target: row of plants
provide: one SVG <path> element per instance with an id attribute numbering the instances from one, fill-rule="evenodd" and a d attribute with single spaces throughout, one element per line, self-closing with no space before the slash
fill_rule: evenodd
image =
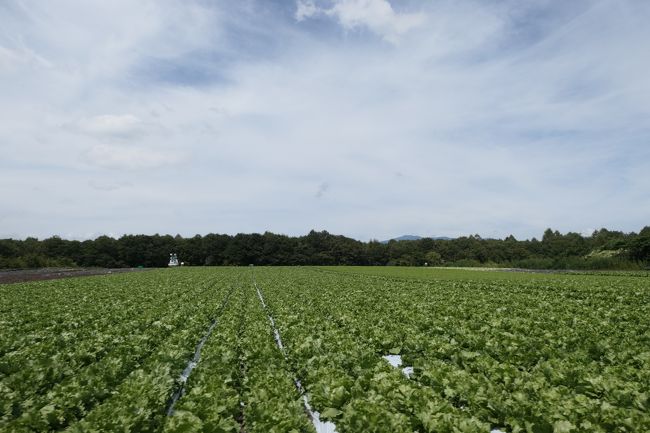
<path id="1" fill-rule="evenodd" d="M 229 288 L 228 273 L 212 274 L 204 272 L 173 273 L 148 273 L 148 280 L 136 275 L 105 278 L 80 279 L 11 287 L 5 290 L 18 305 L 26 304 L 24 297 L 35 291 L 49 293 L 48 307 L 32 303 L 31 309 L 41 310 L 32 316 L 44 324 L 59 323 L 66 327 L 77 322 L 75 335 L 67 335 L 65 330 L 57 336 L 57 326 L 34 327 L 33 333 L 41 333 L 36 344 L 5 353 L 0 361 L 10 369 L 0 382 L 2 415 L 0 429 L 15 432 L 29 432 L 56 431 L 68 428 L 77 431 L 112 431 L 119 427 L 138 428 L 133 431 L 154 431 L 164 415 L 164 405 L 175 386 L 175 380 L 192 354 L 198 337 L 203 333 L 222 303 Z M 72 299 L 82 299 L 75 307 L 67 308 Z M 104 292 L 110 293 L 110 301 L 102 302 Z"/>
<path id="2" fill-rule="evenodd" d="M 41 283 L 36 287 L 29 285 L 14 288 L 22 300 L 27 296 L 37 299 L 49 292 L 49 299 L 42 299 L 45 305 L 40 309 L 41 316 L 32 318 L 33 326 L 40 322 L 44 327 L 24 335 L 25 329 L 19 329 L 13 344 L 14 350 L 6 352 L 0 359 L 0 385 L 6 392 L 0 395 L 0 406 L 4 407 L 9 402 L 23 401 L 32 393 L 44 394 L 63 381 L 104 363 L 109 364 L 122 358 L 125 351 L 134 360 L 147 354 L 170 333 L 172 326 L 182 326 L 182 319 L 176 311 L 180 293 L 173 281 L 160 280 L 165 290 L 156 289 L 158 285 L 144 284 L 141 278 L 130 280 L 118 278 L 114 280 L 95 279 L 90 281 L 71 280 L 64 285 L 61 281 L 51 285 Z M 194 295 L 204 296 L 213 290 L 205 281 L 190 281 L 191 293 L 184 296 L 186 302 Z M 24 411 L 28 404 L 13 405 L 11 409 L 13 416 Z M 172 312 L 179 320 L 175 323 L 158 321 L 158 317 L 169 317 Z M 23 309 L 25 315 L 32 314 L 35 307 Z M 24 344 L 25 335 L 31 335 L 31 344 Z M 16 308 L 10 312 L 16 315 L 22 310 Z M 155 292 L 161 292 L 158 298 Z"/>
<path id="3" fill-rule="evenodd" d="M 497 428 L 508 433 L 650 432 L 650 291 L 644 278 L 620 276 L 491 274 L 487 272 L 380 270 L 352 268 L 257 268 L 175 269 L 133 274 L 13 285 L 0 287 L 0 431 L 27 432 L 247 432 L 314 432 L 303 396 L 324 420 L 334 421 L 338 433 L 379 432 L 479 433 Z M 399 355 L 414 372 L 409 378 L 382 358 L 387 354 Z M 200 358 L 186 381 L 181 376 L 201 342 Z"/>
<path id="4" fill-rule="evenodd" d="M 382 323 L 392 322 L 390 302 L 379 297 L 376 290 L 367 292 L 364 303 L 357 303 L 350 295 L 351 291 L 362 290 L 350 277 L 340 278 L 335 275 L 287 268 L 279 270 L 257 268 L 256 273 L 286 346 L 288 357 L 308 393 L 310 402 L 323 418 L 334 422 L 339 433 L 354 432 L 487 432 L 491 425 L 456 407 L 432 389 L 407 378 L 397 369 L 392 368 L 380 355 L 400 352 Z"/>
<path id="5" fill-rule="evenodd" d="M 194 432 L 227 432 L 270 433 L 299 432 L 310 433 L 314 431 L 303 405 L 302 398 L 293 381 L 293 374 L 274 338 L 273 329 L 247 271 L 242 271 L 241 280 L 218 324 L 202 352 L 201 359 L 188 381 L 186 393 L 179 399 L 172 415 L 168 418 L 163 431 L 167 433 Z"/>
<path id="6" fill-rule="evenodd" d="M 259 278 L 267 288 L 270 303 L 285 339 L 289 356 L 301 372 L 316 408 L 333 414 L 339 431 L 482 431 L 491 426 L 514 432 L 638 432 L 650 429 L 647 391 L 650 387 L 650 329 L 649 294 L 643 280 L 636 278 L 603 278 L 583 276 L 489 281 L 486 277 L 475 281 L 461 279 L 421 280 L 302 269 L 257 269 Z M 410 380 L 396 370 L 390 371 L 380 355 L 397 352 L 416 371 Z M 424 417 L 426 405 L 435 407 L 434 418 Z M 378 389 L 382 383 L 390 383 L 382 390 Z"/>

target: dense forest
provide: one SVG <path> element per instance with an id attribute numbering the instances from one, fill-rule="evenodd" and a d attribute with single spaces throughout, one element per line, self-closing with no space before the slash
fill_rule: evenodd
<path id="1" fill-rule="evenodd" d="M 273 233 L 228 235 L 220 234 L 197 235 L 189 238 L 166 235 L 126 235 L 116 239 L 106 236 L 84 241 L 67 240 L 56 237 L 40 240 L 31 237 L 23 240 L 0 239 L 0 268 L 28 268 L 58 266 L 108 267 L 161 267 L 167 265 L 170 251 L 177 253 L 179 260 L 188 265 L 358 265 L 447 266 L 489 266 L 546 269 L 646 269 L 650 263 L 650 227 L 645 227 L 637 234 L 601 229 L 586 237 L 574 232 L 563 234 L 547 228 L 541 239 L 517 240 L 511 235 L 503 239 L 485 239 L 475 235 L 447 240 L 423 239 L 382 243 L 377 241 L 363 242 L 324 231 L 312 231 L 305 236 L 293 237 Z"/>

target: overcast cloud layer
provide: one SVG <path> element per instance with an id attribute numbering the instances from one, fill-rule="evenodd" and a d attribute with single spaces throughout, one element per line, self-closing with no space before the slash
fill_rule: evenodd
<path id="1" fill-rule="evenodd" d="M 539 237 L 545 228 L 585 232 L 602 227 L 631 231 L 650 224 L 650 25 L 650 2 L 643 0 L 526 0 L 438 0 L 430 2 L 373 0 L 255 0 L 224 2 L 202 0 L 8 1 L 0 4 L 0 237 L 51 236 L 79 238 L 130 233 L 204 234 L 270 231 L 295 235 L 323 229 L 365 240 L 407 234 L 455 236 L 474 233 L 492 237 Z"/>

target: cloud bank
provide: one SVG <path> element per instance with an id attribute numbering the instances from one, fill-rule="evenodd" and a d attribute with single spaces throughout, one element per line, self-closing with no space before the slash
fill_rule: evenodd
<path id="1" fill-rule="evenodd" d="M 342 27 L 347 30 L 352 30 L 365 27 L 391 43 L 397 43 L 401 35 L 421 25 L 426 17 L 423 13 L 396 13 L 387 0 L 338 0 L 329 8 L 318 7 L 313 0 L 298 0 L 295 16 L 298 21 L 302 21 L 306 19 L 321 15 L 335 18 Z"/>
<path id="2" fill-rule="evenodd" d="M 580 0 L 573 2 L 494 0 L 490 2 L 467 0 L 424 3 L 381 0 L 273 1 L 250 0 L 220 4 L 195 0 L 86 2 L 67 0 L 54 4 L 28 0 L 2 3 L 0 14 L 0 237 L 51 236 L 84 237 L 107 233 L 184 233 L 273 231 L 301 235 L 314 227 L 363 239 L 388 238 L 405 233 L 428 235 L 539 236 L 546 227 L 580 232 L 601 226 L 628 231 L 639 229 L 650 222 L 650 82 L 646 77 L 650 64 L 643 41 L 650 40 L 650 4 L 632 0 Z"/>

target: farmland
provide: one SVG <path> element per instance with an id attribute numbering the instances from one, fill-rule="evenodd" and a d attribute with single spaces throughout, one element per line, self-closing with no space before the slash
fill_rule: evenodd
<path id="1" fill-rule="evenodd" d="M 65 431 L 70 432 L 313 432 L 318 428 L 335 428 L 337 432 L 486 432 L 491 431 L 545 433 L 650 431 L 650 286 L 648 277 L 628 275 L 563 275 L 381 267 L 235 267 L 227 268 L 184 268 L 0 286 L 0 431 L 23 432 Z M 384 356 L 400 357 L 402 365 L 395 369 Z"/>

